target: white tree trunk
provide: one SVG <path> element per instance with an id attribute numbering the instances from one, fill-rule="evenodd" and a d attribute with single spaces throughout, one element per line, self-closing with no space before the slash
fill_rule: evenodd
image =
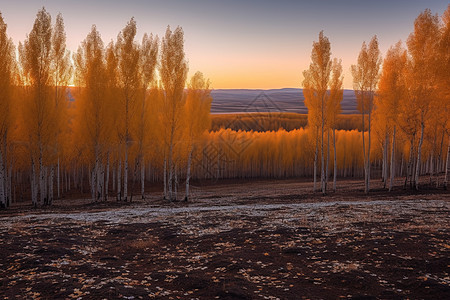
<path id="1" fill-rule="evenodd" d="M 0 149 L 0 208 L 6 208 L 6 195 L 7 193 L 5 184 L 6 180 L 5 181 L 6 173 L 5 166 L 3 162 L 3 159 L 2 152 Z"/>
<path id="2" fill-rule="evenodd" d="M 337 186 L 336 188 L 337 176 L 337 159 L 336 142 L 336 137 L 335 128 L 333 128 L 333 136 L 334 154 L 334 164 L 333 181 L 333 191 L 336 192 Z"/>
<path id="3" fill-rule="evenodd" d="M 71 190 L 71 178 L 69 170 L 67 173 L 68 181 L 68 191 Z"/>
<path id="4" fill-rule="evenodd" d="M 371 109 L 369 109 L 368 129 L 368 147 L 367 160 L 367 164 L 366 189 L 366 193 L 369 193 L 370 189 L 370 181 L 371 163 L 370 159 L 371 143 Z"/>
<path id="5" fill-rule="evenodd" d="M 124 201 L 127 202 L 128 190 L 128 146 L 126 143 L 125 150 L 124 168 L 124 191 L 123 195 L 124 197 Z"/>
<path id="6" fill-rule="evenodd" d="M 34 159 L 32 159 L 32 170 L 31 181 L 31 185 L 32 201 L 33 207 L 37 207 L 38 205 L 38 185 L 36 177 L 36 166 Z"/>
<path id="7" fill-rule="evenodd" d="M 48 205 L 49 194 L 48 193 L 48 169 L 46 166 L 44 169 L 44 174 L 43 189 L 44 201 L 44 205 Z"/>
<path id="8" fill-rule="evenodd" d="M 140 175 L 141 183 L 141 197 L 144 201 L 145 197 L 145 168 L 144 159 L 142 159 L 141 166 L 141 177 Z"/>
<path id="9" fill-rule="evenodd" d="M 185 197 L 184 201 L 188 201 L 189 199 L 189 187 L 190 181 L 191 169 L 192 151 L 193 153 L 192 149 L 191 149 L 188 156 L 187 167 L 186 178 L 186 182 Z"/>
<path id="10" fill-rule="evenodd" d="M 91 195 L 92 201 L 96 201 L 97 187 L 97 180 L 96 178 L 97 174 L 96 165 L 95 163 L 94 167 L 91 172 Z"/>
<path id="11" fill-rule="evenodd" d="M 165 155 L 164 157 L 164 168 L 163 172 L 164 180 L 163 178 L 164 186 L 164 200 L 166 200 L 168 195 L 167 194 L 167 160 Z"/>
<path id="12" fill-rule="evenodd" d="M 121 201 L 121 159 L 119 154 L 118 166 L 117 173 L 117 200 L 120 201 Z"/>
<path id="13" fill-rule="evenodd" d="M 325 173 L 325 169 L 324 152 L 324 129 L 325 125 L 324 108 L 324 94 L 322 97 L 322 104 L 321 108 L 322 110 L 322 114 L 321 137 L 321 178 L 322 194 L 325 195 L 326 193 Z"/>
<path id="14" fill-rule="evenodd" d="M 83 193 L 83 189 L 84 173 L 84 168 L 82 164 L 81 166 L 80 174 L 81 172 L 80 177 L 80 191 L 82 195 Z"/>
<path id="15" fill-rule="evenodd" d="M 174 170 L 174 198 L 175 202 L 177 200 L 178 190 L 178 177 L 177 166 L 175 163 Z"/>
<path id="16" fill-rule="evenodd" d="M 54 173 L 54 165 L 52 165 L 50 171 L 50 175 L 48 189 L 48 196 L 49 194 L 48 204 L 51 205 L 53 204 L 53 197 L 54 199 L 53 193 L 54 195 L 53 191 Z"/>
<path id="17" fill-rule="evenodd" d="M 447 189 L 448 187 L 448 179 L 450 171 L 450 136 L 449 134 L 449 139 L 447 153 L 446 164 L 445 169 L 444 184 L 444 188 Z"/>
<path id="18" fill-rule="evenodd" d="M 110 168 L 110 157 L 108 152 L 107 157 L 106 175 L 105 191 L 105 195 L 104 200 L 106 201 L 108 200 L 109 192 L 109 186 Z"/>
<path id="19" fill-rule="evenodd" d="M 57 168 L 57 197 L 59 200 L 61 196 L 60 189 L 60 159 L 58 155 Z"/>
<path id="20" fill-rule="evenodd" d="M 396 130 L 396 126 L 394 125 L 393 131 L 393 135 L 391 149 L 390 168 L 390 176 L 389 191 L 391 191 L 393 187 L 395 175 L 395 144 Z"/>
<path id="21" fill-rule="evenodd" d="M 102 163 L 100 163 L 99 168 L 99 174 L 98 179 L 99 183 L 98 198 L 99 201 L 103 200 L 105 196 L 104 183 L 105 176 L 104 171 L 104 167 Z"/>
<path id="22" fill-rule="evenodd" d="M 382 176 L 383 188 L 386 188 L 388 180 L 388 169 L 389 163 L 388 165 L 389 153 L 388 149 L 389 147 L 389 135 L 387 131 L 386 131 L 385 135 L 385 139 L 383 147 L 383 153 L 382 172 Z"/>
<path id="23" fill-rule="evenodd" d="M 173 199 L 173 177 L 174 173 L 173 160 L 173 147 L 172 142 L 170 145 L 168 161 L 169 172 L 168 177 L 168 187 L 169 201 L 172 201 Z"/>
<path id="24" fill-rule="evenodd" d="M 115 193 L 116 191 L 116 169 L 115 169 L 113 164 L 112 173 L 112 189 Z"/>
<path id="25" fill-rule="evenodd" d="M 364 92 L 362 92 L 362 101 L 361 99 L 362 107 L 362 138 L 363 158 L 364 178 L 365 193 L 368 193 L 367 186 L 367 165 L 366 161 L 367 161 L 366 157 L 365 138 L 365 117 L 364 98 Z"/>
<path id="26" fill-rule="evenodd" d="M 39 149 L 39 184 L 40 196 L 38 205 L 41 206 L 45 201 L 45 196 L 44 179 L 45 174 L 44 176 L 43 160 L 42 147 L 40 144 Z"/>
<path id="27" fill-rule="evenodd" d="M 7 189 L 8 191 L 6 201 L 6 207 L 9 207 L 12 202 L 13 204 L 13 200 L 12 183 L 12 165 L 10 165 L 9 168 L 9 174 L 6 179 L 7 179 Z M 14 194 L 14 203 L 15 201 L 15 192 Z"/>
<path id="28" fill-rule="evenodd" d="M 326 170 L 325 187 L 325 192 L 327 189 L 328 182 L 329 176 L 329 166 L 330 142 L 330 133 L 328 128 L 327 130 L 327 153 Z"/>
<path id="29" fill-rule="evenodd" d="M 421 153 L 424 135 L 424 124 L 422 121 L 421 126 L 421 136 L 419 142 L 417 157 L 417 162 L 415 175 L 415 179 L 414 181 L 416 190 L 420 189 L 419 188 L 419 179 L 421 167 Z"/>
<path id="30" fill-rule="evenodd" d="M 318 151 L 318 147 L 317 138 L 316 140 L 315 154 L 314 159 L 314 171 L 313 169 L 314 177 L 314 184 L 313 191 L 316 192 L 317 190 L 317 169 Z"/>

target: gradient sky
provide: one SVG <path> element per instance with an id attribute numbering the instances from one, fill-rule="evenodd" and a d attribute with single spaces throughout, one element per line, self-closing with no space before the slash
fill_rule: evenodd
<path id="1" fill-rule="evenodd" d="M 105 44 L 114 39 L 133 15 L 137 21 L 139 41 L 145 32 L 162 36 L 168 24 L 174 28 L 178 25 L 182 26 L 185 33 L 185 50 L 189 62 L 190 74 L 200 70 L 211 80 L 213 88 L 264 88 L 301 87 L 302 71 L 309 66 L 312 43 L 318 38 L 318 34 L 322 29 L 331 42 L 332 56 L 343 59 L 345 88 L 352 88 L 350 66 L 355 63 L 363 41 L 369 41 L 373 35 L 378 34 L 382 54 L 399 40 L 405 41 L 413 28 L 413 23 L 418 14 L 427 7 L 441 16 L 449 3 L 445 0 L 321 0 L 311 1 L 219 0 L 166 0 L 162 1 L 140 0 L 117 1 L 113 0 L 88 1 L 82 0 L 0 0 L 0 10 L 8 26 L 8 35 L 12 37 L 16 44 L 25 39 L 27 33 L 31 30 L 37 11 L 43 6 L 51 13 L 53 21 L 58 11 L 62 13 L 66 27 L 68 48 L 73 52 L 89 32 L 92 24 L 96 24 Z"/>

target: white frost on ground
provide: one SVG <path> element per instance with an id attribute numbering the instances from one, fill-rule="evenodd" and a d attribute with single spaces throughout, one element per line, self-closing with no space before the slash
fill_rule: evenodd
<path id="1" fill-rule="evenodd" d="M 388 218 L 399 216 L 417 215 L 417 211 L 450 211 L 450 202 L 442 200 L 376 200 L 374 201 L 342 201 L 276 204 L 235 204 L 227 205 L 171 207 L 141 205 L 132 207 L 111 209 L 96 212 L 84 211 L 65 213 L 33 213 L 16 216 L 0 216 L 0 230 L 7 230 L 16 224 L 24 221 L 37 225 L 42 222 L 48 223 L 55 222 L 68 222 L 72 221 L 85 223 L 104 222 L 111 225 L 120 224 L 150 222 L 171 220 L 191 218 L 193 224 L 197 218 L 211 215 L 211 219 L 218 216 L 223 218 L 228 216 L 237 217 L 264 217 L 266 223 L 271 221 L 284 224 L 297 222 L 303 218 L 309 222 L 319 223 L 323 225 L 338 217 L 345 223 L 352 221 L 371 221 L 370 211 L 379 216 L 384 215 Z M 340 212 L 337 214 L 330 214 L 330 211 Z M 337 224 L 336 220 L 330 223 Z M 449 223 L 448 219 L 443 221 Z"/>

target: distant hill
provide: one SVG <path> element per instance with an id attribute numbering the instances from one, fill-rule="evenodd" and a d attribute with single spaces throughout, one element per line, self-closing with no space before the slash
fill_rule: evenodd
<path id="1" fill-rule="evenodd" d="M 211 108 L 211 113 L 215 114 L 226 113 L 265 112 L 291 112 L 305 114 L 307 113 L 307 109 L 304 104 L 304 98 L 302 89 L 290 88 L 282 89 L 260 90 L 246 89 L 216 89 L 211 92 L 213 100 Z M 342 102 L 342 114 L 354 114 L 358 113 L 356 105 L 356 98 L 353 90 L 344 90 L 344 96 Z"/>

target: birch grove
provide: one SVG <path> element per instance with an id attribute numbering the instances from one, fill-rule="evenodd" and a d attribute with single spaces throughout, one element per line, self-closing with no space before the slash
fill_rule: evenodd
<path id="1" fill-rule="evenodd" d="M 308 114 L 292 117 L 293 113 L 270 114 L 261 121 L 271 129 L 265 131 L 248 129 L 260 116 L 252 113 L 215 116 L 223 121 L 215 128 L 211 123 L 212 84 L 202 72 L 190 73 L 185 48 L 185 36 L 181 26 L 173 30 L 168 26 L 163 38 L 145 33 L 139 42 L 140 30 L 134 18 L 130 19 L 114 39 L 105 44 L 95 24 L 74 53 L 67 51 L 64 18 L 59 13 L 53 21 L 49 13 L 43 8 L 38 11 L 30 32 L 17 48 L 7 34 L 7 27 L 0 13 L 0 207 L 4 208 L 21 199 L 29 200 L 34 207 L 52 205 L 56 199 L 67 197 L 88 197 L 94 202 L 110 200 L 131 201 L 135 195 L 146 202 L 149 189 L 159 189 L 166 201 L 191 200 L 198 180 L 313 177 L 312 188 L 325 194 L 339 191 L 338 179 L 345 178 L 363 179 L 366 193 L 371 190 L 371 178 L 382 179 L 382 189 L 390 191 L 399 187 L 419 189 L 425 185 L 443 189 L 448 187 L 450 167 L 450 99 L 448 70 L 450 66 L 450 7 L 440 16 L 426 9 L 416 18 L 409 39 L 391 46 L 382 59 L 376 35 L 368 44 L 364 42 L 351 70 L 360 116 L 341 116 L 341 104 L 344 94 L 342 61 L 332 57 L 330 40 L 321 32 L 312 46 L 310 66 L 303 73 L 303 93 Z M 333 189 L 327 185 L 333 176 Z"/>

